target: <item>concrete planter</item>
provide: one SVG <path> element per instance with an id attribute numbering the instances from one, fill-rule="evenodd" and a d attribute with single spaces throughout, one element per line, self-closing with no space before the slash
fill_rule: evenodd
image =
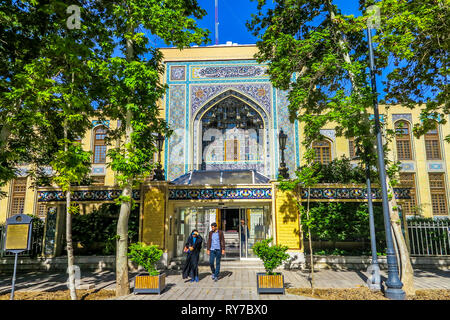
<path id="1" fill-rule="evenodd" d="M 265 273 L 257 273 L 257 292 L 258 294 L 263 293 L 279 293 L 283 294 L 285 293 L 284 284 L 284 275 L 280 274 L 269 275 Z"/>
<path id="2" fill-rule="evenodd" d="M 161 294 L 165 287 L 165 278 L 166 278 L 165 274 L 161 274 L 157 276 L 145 275 L 135 276 L 134 294 L 143 293 L 156 293 Z"/>

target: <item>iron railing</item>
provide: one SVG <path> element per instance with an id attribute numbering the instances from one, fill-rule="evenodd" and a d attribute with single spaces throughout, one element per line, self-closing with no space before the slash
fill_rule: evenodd
<path id="1" fill-rule="evenodd" d="M 450 256 L 450 223 L 448 220 L 444 221 L 437 220 L 432 222 L 408 222 L 408 231 L 410 251 L 411 256 Z"/>

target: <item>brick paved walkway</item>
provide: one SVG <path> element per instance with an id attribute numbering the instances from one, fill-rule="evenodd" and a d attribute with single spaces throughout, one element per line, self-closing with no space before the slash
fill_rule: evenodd
<path id="1" fill-rule="evenodd" d="M 259 266 L 246 266 L 238 267 L 240 265 L 223 263 L 221 269 L 221 275 L 219 281 L 215 282 L 211 279 L 209 267 L 205 266 L 199 266 L 200 280 L 197 284 L 182 279 L 180 271 L 166 271 L 166 289 L 161 295 L 153 294 L 131 294 L 116 299 L 137 300 L 172 300 L 181 299 L 204 300 L 223 300 L 286 299 L 308 299 L 308 298 L 295 295 L 257 295 L 256 290 L 256 273 L 265 271 Z M 55 290 L 63 290 L 67 289 L 66 285 L 67 275 L 63 273 L 46 273 L 30 272 L 32 273 L 17 274 L 16 281 L 16 291 L 25 291 L 36 290 L 40 291 Z M 318 270 L 315 274 L 316 288 L 354 288 L 366 285 L 367 273 L 363 271 L 348 271 Z M 415 289 L 450 289 L 450 271 L 432 270 L 415 270 Z M 115 289 L 115 273 L 110 271 L 97 272 L 82 272 L 82 285 L 92 284 L 95 289 Z M 305 288 L 311 286 L 308 279 L 309 273 L 296 270 L 281 270 L 285 278 L 286 287 Z M 0 294 L 10 293 L 12 274 L 1 273 L 0 278 Z M 130 283 L 133 287 L 133 279 L 136 273 L 130 273 Z M 386 271 L 382 270 L 382 277 L 386 278 Z"/>
<path id="2" fill-rule="evenodd" d="M 223 299 L 228 300 L 283 299 L 310 299 L 308 298 L 290 294 L 282 295 L 258 295 L 256 291 L 256 273 L 265 271 L 261 268 L 255 269 L 242 268 L 238 269 L 229 268 L 225 269 L 222 268 L 221 276 L 218 282 L 214 282 L 211 278 L 211 273 L 208 267 L 199 267 L 200 278 L 198 283 L 192 283 L 187 280 L 183 280 L 179 272 L 171 272 L 166 276 L 167 289 L 160 295 L 131 294 L 117 299 L 134 300 L 174 300 L 179 299 L 183 300 L 187 299 L 198 300 L 219 300 Z M 354 288 L 366 286 L 367 273 L 363 271 L 345 271 L 319 270 L 315 275 L 316 288 Z M 450 272 L 436 270 L 432 271 L 416 270 L 414 280 L 416 289 L 450 289 Z M 309 273 L 296 270 L 281 270 L 284 276 L 286 288 L 310 288 Z M 381 271 L 382 279 L 386 279 L 387 275 L 386 271 Z"/>

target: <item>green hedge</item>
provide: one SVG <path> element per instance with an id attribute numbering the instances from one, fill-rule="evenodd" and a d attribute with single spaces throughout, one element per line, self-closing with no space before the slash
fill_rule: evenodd
<path id="1" fill-rule="evenodd" d="M 366 203 L 341 202 L 316 202 L 310 204 L 311 232 L 313 241 L 352 242 L 362 243 L 362 247 L 354 250 L 346 250 L 337 246 L 329 249 L 324 249 L 314 253 L 318 254 L 356 255 L 367 254 L 371 255 L 370 238 L 370 231 L 368 207 Z M 377 251 L 384 255 L 385 252 L 385 236 L 383 215 L 382 208 L 380 203 L 374 203 L 374 216 L 376 236 Z M 303 226 L 305 245 L 308 239 L 308 234 Z M 306 221 L 306 212 L 302 213 L 302 221 Z M 304 249 L 309 250 L 307 244 Z M 302 203 L 305 207 L 307 203 Z"/>
<path id="2" fill-rule="evenodd" d="M 115 254 L 117 222 L 119 214 L 120 206 L 112 203 L 108 203 L 102 205 L 88 214 L 83 214 L 77 213 L 73 215 L 72 222 L 72 236 L 74 244 L 74 249 L 76 254 L 99 255 L 110 255 Z M 129 223 L 129 243 L 138 241 L 139 221 L 139 206 L 137 206 L 130 212 Z M 81 249 L 75 245 L 79 242 L 83 248 Z"/>

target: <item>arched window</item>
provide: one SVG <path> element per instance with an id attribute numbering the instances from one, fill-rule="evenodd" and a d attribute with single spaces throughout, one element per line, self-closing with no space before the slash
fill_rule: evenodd
<path id="1" fill-rule="evenodd" d="M 105 140 L 106 134 L 107 132 L 105 127 L 104 126 L 100 126 L 96 128 L 95 127 L 94 132 L 93 159 L 93 163 L 105 163 L 106 161 L 106 145 Z"/>
<path id="2" fill-rule="evenodd" d="M 427 160 L 441 160 L 441 154 L 439 136 L 438 125 L 436 122 L 436 128 L 429 131 L 425 134 L 425 144 Z"/>
<path id="3" fill-rule="evenodd" d="M 408 122 L 400 120 L 395 123 L 396 139 L 397 154 L 398 160 L 412 160 L 411 136 L 410 133 L 410 126 Z"/>
<path id="4" fill-rule="evenodd" d="M 327 164 L 331 162 L 332 159 L 331 154 L 331 143 L 325 140 L 321 141 L 315 142 L 313 144 L 313 148 L 315 152 L 315 162 L 319 162 L 323 164 Z"/>

